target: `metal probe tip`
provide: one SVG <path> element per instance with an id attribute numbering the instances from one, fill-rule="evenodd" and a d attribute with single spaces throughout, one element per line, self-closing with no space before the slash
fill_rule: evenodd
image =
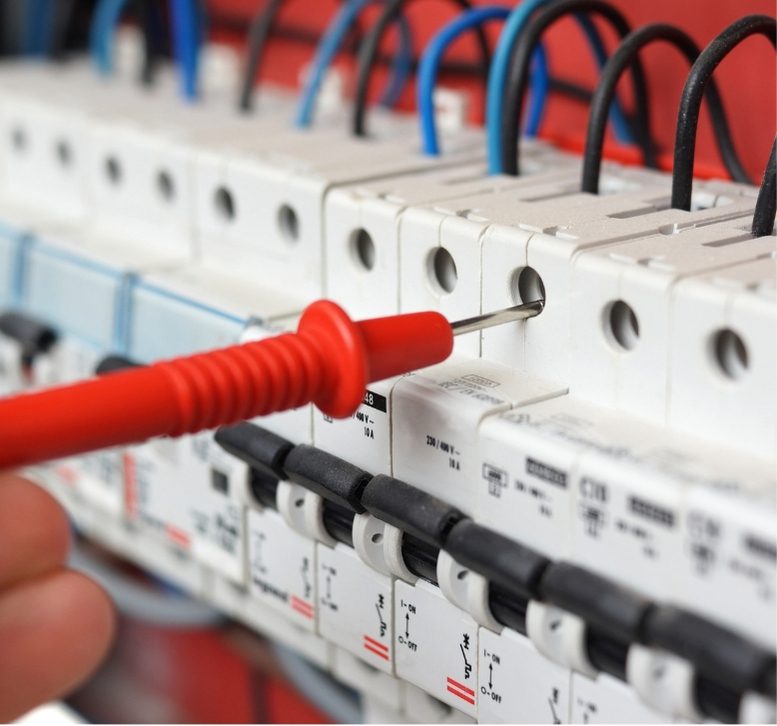
<path id="1" fill-rule="evenodd" d="M 454 336 L 472 332 L 512 322 L 529 319 L 540 314 L 544 307 L 544 300 L 537 300 L 492 312 L 451 323 Z"/>

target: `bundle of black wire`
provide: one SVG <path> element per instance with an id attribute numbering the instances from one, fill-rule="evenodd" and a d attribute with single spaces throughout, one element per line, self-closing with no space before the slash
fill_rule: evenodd
<path id="1" fill-rule="evenodd" d="M 619 79 L 645 46 L 658 41 L 666 42 L 679 50 L 692 65 L 700 54 L 699 48 L 689 35 L 674 25 L 657 23 L 642 27 L 627 36 L 608 60 L 603 69 L 592 99 L 583 162 L 581 191 L 598 194 L 598 190 L 605 131 L 609 111 Z M 749 178 L 738 157 L 732 141 L 730 129 L 717 84 L 713 81 L 709 85 L 707 97 L 715 135 L 724 164 L 734 180 L 749 183 Z"/>
<path id="2" fill-rule="evenodd" d="M 505 91 L 505 113 L 501 123 L 502 133 L 502 166 L 506 173 L 515 175 L 519 173 L 519 147 L 518 143 L 524 100 L 528 87 L 531 58 L 544 33 L 557 21 L 572 14 L 588 14 L 600 17 L 611 25 L 622 39 L 631 34 L 631 27 L 622 13 L 603 0 L 562 0 L 538 11 L 521 34 L 512 52 L 510 78 Z M 649 106 L 644 68 L 637 57 L 630 67 L 634 89 L 636 113 L 633 125 L 636 140 L 642 151 L 645 166 L 657 167 L 655 150 L 648 131 Z"/>

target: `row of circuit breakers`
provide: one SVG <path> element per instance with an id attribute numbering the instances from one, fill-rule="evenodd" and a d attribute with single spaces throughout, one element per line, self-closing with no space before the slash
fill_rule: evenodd
<path id="1" fill-rule="evenodd" d="M 231 109 L 236 72 L 225 49 L 208 48 L 206 101 L 191 107 L 177 100 L 171 76 L 146 92 L 119 78 L 106 83 L 82 65 L 5 64 L 0 76 L 0 392 L 69 381 L 132 362 L 139 364 L 293 330 L 301 310 L 314 299 L 331 297 L 357 318 L 432 308 L 454 320 L 544 297 L 541 316 L 458 338 L 453 358 L 445 364 L 371 386 L 354 416 L 337 422 L 308 407 L 177 441 L 163 440 L 46 465 L 31 472 L 62 500 L 82 533 L 300 653 L 358 690 L 385 721 L 542 722 L 771 721 L 775 720 L 775 324 L 775 238 L 750 235 L 757 188 L 720 181 L 695 182 L 692 212 L 669 208 L 670 177 L 664 173 L 604 164 L 600 195 L 579 193 L 580 159 L 535 140 L 522 142 L 521 176 L 487 176 L 481 129 L 448 128 L 439 158 L 419 154 L 416 118 L 375 111 L 371 139 L 349 139 L 335 82 L 312 130 L 292 129 L 293 95 L 263 87 L 257 113 L 240 116 Z"/>

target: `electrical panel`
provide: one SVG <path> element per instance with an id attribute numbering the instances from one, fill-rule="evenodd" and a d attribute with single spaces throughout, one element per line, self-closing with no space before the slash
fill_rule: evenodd
<path id="1" fill-rule="evenodd" d="M 106 85 L 77 63 L 63 68 L 10 63 L 0 71 L 0 392 L 6 394 L 77 380 L 107 370 L 260 339 L 294 329 L 306 304 L 327 295 L 357 318 L 436 309 L 453 320 L 540 299 L 545 305 L 539 317 L 459 337 L 449 362 L 371 385 L 354 416 L 336 421 L 310 406 L 177 440 L 156 440 L 35 467 L 29 472 L 62 500 L 80 532 L 253 628 L 291 647 L 363 694 L 375 717 L 399 722 L 572 723 L 725 721 L 768 722 L 775 718 L 775 401 L 776 237 L 750 235 L 758 189 L 742 183 L 696 180 L 691 211 L 670 208 L 671 175 L 604 162 L 600 196 L 579 192 L 580 158 L 540 140 L 522 141 L 522 175 L 488 175 L 481 130 L 445 129 L 442 156 L 419 153 L 415 117 L 381 110 L 369 138 L 348 138 L 337 78 L 312 130 L 288 129 L 296 98 L 283 88 L 263 88 L 261 112 L 239 117 L 230 108 L 237 68 L 223 48 L 209 48 L 203 72 L 210 93 L 200 106 L 176 102 L 173 77 L 163 72 L 153 93 L 144 95 L 121 76 Z"/>

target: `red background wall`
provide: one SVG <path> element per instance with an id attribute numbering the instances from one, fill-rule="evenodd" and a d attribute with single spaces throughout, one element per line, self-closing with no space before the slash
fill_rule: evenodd
<path id="1" fill-rule="evenodd" d="M 721 88 L 737 146 L 753 178 L 759 180 L 775 131 L 775 72 L 774 51 L 764 37 L 754 37 L 742 44 L 718 69 L 716 77 Z M 656 21 L 675 23 L 690 33 L 702 47 L 728 23 L 747 13 L 775 14 L 775 2 L 769 0 L 612 0 L 635 27 Z M 678 100 L 687 72 L 687 64 L 679 54 L 664 44 L 658 44 L 644 51 L 643 57 L 648 73 L 654 134 L 664 151 L 671 153 Z M 584 41 L 572 20 L 564 20 L 552 28 L 547 38 L 552 73 L 561 78 L 578 82 L 592 89 L 595 83 L 596 70 Z M 553 94 L 543 126 L 543 135 L 578 146 L 584 134 L 588 112 L 584 105 Z M 276 40 L 270 44 L 263 73 L 264 77 L 296 86 L 299 70 L 312 56 L 312 46 L 291 41 Z M 434 31 L 458 10 L 453 3 L 440 0 L 407 2 L 407 12 L 413 27 L 416 49 L 421 50 Z M 288 0 L 280 15 L 280 23 L 321 32 L 337 6 L 336 0 Z M 247 19 L 264 5 L 257 0 L 209 0 L 208 6 L 215 19 L 214 27 L 219 28 L 218 17 Z M 699 172 L 705 175 L 720 168 L 707 114 L 704 110 L 699 132 L 697 160 Z M 481 89 L 473 78 L 443 78 L 445 85 L 471 89 L 473 94 L 473 121 L 481 118 Z M 449 53 L 452 60 L 476 60 L 472 38 L 463 38 Z M 362 26 L 367 28 L 379 10 L 377 6 L 365 10 Z M 403 99 L 403 107 L 413 109 L 413 88 L 408 88 Z M 608 28 L 602 28 L 611 48 L 616 41 Z M 229 36 L 237 42 L 243 42 L 241 36 L 233 31 Z M 374 88 L 380 87 L 378 80 L 384 71 L 377 71 Z M 623 91 L 628 104 L 628 83 L 623 83 Z M 483 0 L 473 0 L 476 5 L 490 4 Z M 350 58 L 342 58 L 340 64 L 352 63 Z M 500 28 L 491 26 L 490 31 L 495 35 Z M 394 39 L 388 38 L 387 51 Z"/>

